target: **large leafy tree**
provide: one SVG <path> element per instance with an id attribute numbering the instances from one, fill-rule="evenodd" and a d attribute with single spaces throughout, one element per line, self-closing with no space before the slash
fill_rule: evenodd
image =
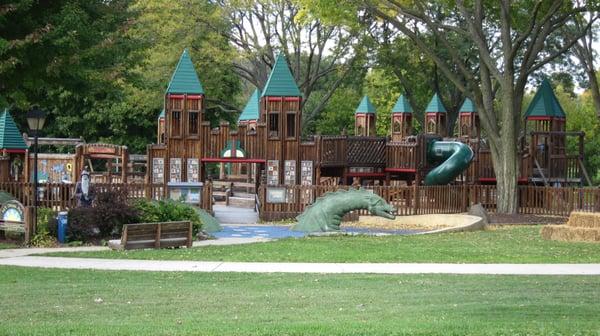
<path id="1" fill-rule="evenodd" d="M 327 25 L 319 20 L 303 20 L 299 15 L 300 7 L 291 0 L 216 0 L 224 16 L 228 18 L 230 25 L 226 30 L 221 26 L 216 26 L 200 15 L 197 19 L 215 32 L 223 35 L 236 49 L 238 53 L 234 66 L 237 74 L 257 88 L 263 89 L 278 54 L 282 53 L 286 58 L 303 96 L 303 112 L 308 121 L 315 120 L 337 89 L 347 77 L 362 54 L 362 43 L 363 31 L 347 29 L 339 25 Z"/>
<path id="2" fill-rule="evenodd" d="M 136 0 L 132 8 L 142 13 L 128 34 L 144 42 L 147 46 L 141 54 L 145 60 L 133 70 L 142 80 L 141 84 L 131 88 L 129 103 L 134 109 L 147 112 L 146 120 L 155 125 L 156 118 L 163 106 L 164 94 L 175 66 L 184 49 L 188 48 L 196 70 L 205 90 L 207 102 L 206 109 L 209 120 L 216 125 L 221 120 L 233 122 L 238 111 L 238 96 L 241 90 L 240 80 L 233 70 L 232 60 L 235 56 L 234 49 L 223 36 L 211 30 L 206 29 L 206 25 L 198 24 L 199 19 L 210 23 L 211 27 L 225 30 L 229 29 L 228 23 L 219 7 L 207 0 L 198 0 L 186 2 L 175 2 L 167 0 Z"/>
<path id="3" fill-rule="evenodd" d="M 476 0 L 467 2 L 460 0 L 454 2 L 436 1 L 379 1 L 361 0 L 349 1 L 343 6 L 331 0 L 302 0 L 307 9 L 321 18 L 329 18 L 337 22 L 353 22 L 357 12 L 366 13 L 390 24 L 413 42 L 416 47 L 435 63 L 441 73 L 476 104 L 482 125 L 487 135 L 497 179 L 498 197 L 498 212 L 514 214 L 517 210 L 517 179 L 519 167 L 518 138 L 521 131 L 521 109 L 526 85 L 531 74 L 569 50 L 598 18 L 595 14 L 582 31 L 576 31 L 571 38 L 553 39 L 564 25 L 570 23 L 578 14 L 595 9 L 596 4 L 557 0 L 553 1 L 512 1 L 508 0 L 492 1 Z M 476 51 L 475 67 L 471 67 L 453 45 L 459 42 L 474 46 Z M 443 46 L 450 58 L 441 57 L 437 45 Z M 545 42 L 551 40 L 560 43 L 549 51 Z M 430 43 L 432 35 L 436 44 Z"/>
<path id="4" fill-rule="evenodd" d="M 127 66 L 134 62 L 133 51 L 139 46 L 124 33 L 136 16 L 135 12 L 128 10 L 129 0 L 101 1 L 65 1 L 8 1 L 0 5 L 0 104 L 10 106 L 16 119 L 24 126 L 23 112 L 33 105 L 39 105 L 49 111 L 49 118 L 45 131 L 48 135 L 63 136 L 82 136 L 93 139 L 111 136 L 109 125 L 99 123 L 98 116 L 109 113 L 116 104 L 123 100 L 123 83 L 132 79 Z"/>

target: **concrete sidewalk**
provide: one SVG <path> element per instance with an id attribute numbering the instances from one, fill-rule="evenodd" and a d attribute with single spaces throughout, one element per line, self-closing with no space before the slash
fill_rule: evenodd
<path id="1" fill-rule="evenodd" d="M 31 256 L 24 256 L 0 259 L 0 265 L 68 269 L 83 269 L 137 271 L 222 272 L 279 273 L 358 274 L 362 273 L 373 274 L 472 274 L 495 275 L 600 275 L 600 264 L 463 264 L 399 263 L 288 263 L 236 262 L 186 261 L 128 260 L 95 259 L 89 258 L 74 258 Z"/>

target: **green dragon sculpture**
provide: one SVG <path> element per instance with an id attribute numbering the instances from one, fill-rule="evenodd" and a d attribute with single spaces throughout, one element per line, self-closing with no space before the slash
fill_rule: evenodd
<path id="1" fill-rule="evenodd" d="M 339 231 L 342 218 L 347 213 L 354 210 L 363 209 L 368 209 L 371 214 L 390 219 L 395 219 L 393 207 L 388 204 L 383 198 L 367 190 L 361 189 L 355 190 L 340 190 L 328 193 L 319 198 L 311 205 L 306 208 L 304 212 L 297 217 L 298 223 L 291 228 L 296 231 L 312 232 Z"/>

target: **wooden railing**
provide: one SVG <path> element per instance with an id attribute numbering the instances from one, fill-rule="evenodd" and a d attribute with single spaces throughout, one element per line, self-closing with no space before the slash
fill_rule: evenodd
<path id="1" fill-rule="evenodd" d="M 74 207 L 77 203 L 75 195 L 75 190 L 76 186 L 74 184 L 52 183 L 43 183 L 38 185 L 38 206 L 51 208 L 58 211 L 68 209 Z M 93 185 L 93 189 L 95 193 L 99 193 L 117 190 L 125 190 L 129 199 L 144 198 L 158 200 L 164 198 L 164 188 L 162 184 L 155 184 L 133 183 L 128 184 L 116 183 L 98 183 Z M 34 187 L 33 183 L 17 182 L 2 182 L 0 185 L 0 190 L 10 194 L 25 206 L 34 206 L 34 198 L 33 193 Z"/>
<path id="2" fill-rule="evenodd" d="M 319 139 L 320 153 L 320 162 L 321 166 L 345 166 L 347 162 L 347 136 L 329 136 L 327 137 L 323 137 Z"/>
<path id="3" fill-rule="evenodd" d="M 414 142 L 387 142 L 386 148 L 387 168 L 396 169 L 416 170 L 418 168 L 417 165 L 420 162 L 418 146 L 418 143 Z"/>
<path id="4" fill-rule="evenodd" d="M 442 214 L 466 212 L 471 205 L 481 203 L 489 212 L 495 212 L 497 192 L 495 185 L 448 185 L 444 186 L 376 186 L 368 189 L 385 199 L 388 203 L 395 207 L 398 215 Z M 600 188 L 562 188 L 527 186 L 518 186 L 518 213 L 561 216 L 567 216 L 573 211 L 584 211 L 589 212 L 600 211 Z M 267 188 L 263 186 L 259 187 L 260 207 L 260 217 L 264 220 L 276 220 L 295 217 L 316 199 L 327 192 L 351 188 L 347 186 L 326 186 L 322 185 L 312 186 L 279 186 L 275 188 L 285 188 L 286 202 L 278 203 L 270 203 L 266 201 Z M 367 209 L 354 212 L 360 215 L 368 215 Z"/>
<path id="5" fill-rule="evenodd" d="M 382 137 L 347 137 L 347 156 L 346 160 L 349 166 L 360 167 L 381 167 L 385 166 L 386 160 L 385 154 L 386 142 L 386 138 Z"/>

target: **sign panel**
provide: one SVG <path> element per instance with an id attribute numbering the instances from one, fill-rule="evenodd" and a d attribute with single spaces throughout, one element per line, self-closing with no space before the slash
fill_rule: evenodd
<path id="1" fill-rule="evenodd" d="M 199 180 L 199 159 L 194 158 L 191 158 L 187 159 L 187 181 L 190 182 L 198 182 Z"/>
<path id="2" fill-rule="evenodd" d="M 286 188 L 276 187 L 277 188 L 272 187 L 268 187 L 267 190 L 266 196 L 268 204 L 269 203 L 285 203 L 286 201 Z"/>
<path id="3" fill-rule="evenodd" d="M 279 184 L 279 161 L 277 160 L 268 160 L 267 163 L 267 185 L 271 186 L 275 186 Z"/>
<path id="4" fill-rule="evenodd" d="M 182 159 L 180 158 L 171 158 L 170 161 L 170 177 L 169 181 L 172 182 L 181 182 L 182 170 Z"/>
<path id="5" fill-rule="evenodd" d="M 153 158 L 152 167 L 152 179 L 153 183 L 163 183 L 164 181 L 164 159 L 162 158 Z"/>
<path id="6" fill-rule="evenodd" d="M 116 154 L 116 147 L 100 146 L 88 146 L 87 148 L 87 152 L 90 154 Z"/>

